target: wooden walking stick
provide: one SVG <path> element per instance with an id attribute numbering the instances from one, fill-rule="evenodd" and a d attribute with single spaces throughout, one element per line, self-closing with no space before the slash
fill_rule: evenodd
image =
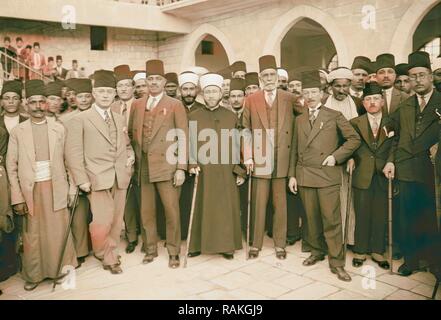
<path id="1" fill-rule="evenodd" d="M 345 223 L 344 234 L 344 238 L 343 255 L 346 260 L 347 245 L 348 241 L 349 223 L 349 219 L 351 211 L 352 193 L 352 170 L 349 171 L 348 186 L 348 193 L 346 209 Z"/>
<path id="2" fill-rule="evenodd" d="M 393 215 L 393 185 L 392 178 L 389 177 L 388 180 L 388 236 L 389 234 L 388 239 L 389 259 L 390 269 L 390 274 L 393 274 L 393 251 L 392 253 L 393 237 L 392 223 Z"/>
<path id="3" fill-rule="evenodd" d="M 73 220 L 76 208 L 78 204 L 79 194 L 80 190 L 78 186 L 74 197 L 73 204 L 70 209 L 70 214 L 68 226 L 67 226 L 64 239 L 61 253 L 59 258 L 57 270 L 57 277 L 54 279 L 52 288 L 54 292 L 57 282 L 57 281 L 64 277 L 66 275 L 58 276 L 60 274 L 67 244 L 70 233 Z"/>
<path id="4" fill-rule="evenodd" d="M 196 174 L 194 184 L 192 198 L 191 209 L 190 216 L 188 234 L 187 232 L 186 250 L 184 258 L 184 268 L 188 267 L 187 266 L 187 260 L 189 252 L 190 243 L 191 239 L 192 226 L 193 222 L 194 213 L 196 198 L 198 183 L 198 178 L 199 174 Z"/>
<path id="5" fill-rule="evenodd" d="M 248 183 L 249 183 L 248 188 L 248 197 L 247 202 L 248 200 L 247 209 L 247 228 L 246 233 L 247 231 L 246 238 L 246 260 L 250 259 L 249 258 L 249 251 L 250 233 L 250 229 L 251 209 L 251 201 L 252 181 L 252 173 L 250 170 L 249 174 Z"/>

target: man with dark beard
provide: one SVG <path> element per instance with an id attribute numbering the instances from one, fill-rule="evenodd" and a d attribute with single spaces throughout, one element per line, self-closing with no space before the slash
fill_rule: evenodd
<path id="1" fill-rule="evenodd" d="M 184 72 L 179 75 L 178 79 L 180 87 L 181 97 L 182 102 L 188 115 L 192 114 L 198 110 L 204 107 L 201 103 L 197 102 L 196 98 L 199 92 L 198 84 L 199 80 L 199 76 L 192 72 Z M 181 236 L 184 240 L 187 237 L 191 207 L 192 195 L 194 183 L 194 177 L 186 173 L 186 178 L 181 188 L 180 204 L 181 212 Z"/>

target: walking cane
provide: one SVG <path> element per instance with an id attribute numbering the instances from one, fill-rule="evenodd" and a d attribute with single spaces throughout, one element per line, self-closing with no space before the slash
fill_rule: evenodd
<path id="1" fill-rule="evenodd" d="M 247 209 L 247 228 L 246 233 L 247 231 L 246 238 L 246 260 L 250 259 L 249 258 L 249 252 L 250 232 L 250 228 L 251 208 L 251 200 L 252 180 L 252 173 L 250 170 L 249 175 L 248 184 L 249 182 L 248 189 L 248 197 L 247 202 L 248 200 Z"/>
<path id="2" fill-rule="evenodd" d="M 352 171 L 351 169 L 349 173 L 348 184 L 348 193 L 346 209 L 345 223 L 344 234 L 344 238 L 343 255 L 346 260 L 346 255 L 348 239 L 349 225 L 349 219 L 351 211 L 352 193 Z"/>
<path id="3" fill-rule="evenodd" d="M 389 249 L 389 258 L 390 270 L 390 274 L 393 274 L 393 255 L 392 248 L 393 240 L 392 235 L 393 237 L 392 230 L 393 209 L 392 204 L 393 206 L 393 185 L 392 178 L 389 177 L 388 180 L 388 231 L 389 237 L 388 241 L 389 241 L 388 245 Z"/>
<path id="4" fill-rule="evenodd" d="M 191 209 L 190 216 L 188 234 L 187 232 L 186 250 L 184 258 L 184 268 L 188 267 L 187 266 L 187 260 L 189 252 L 189 247 L 190 245 L 192 228 L 194 213 L 196 197 L 198 184 L 198 174 L 196 174 L 194 184 L 192 198 Z"/>
<path id="5" fill-rule="evenodd" d="M 66 275 L 58 276 L 61 273 L 62 263 L 64 256 L 65 252 L 72 225 L 73 219 L 78 202 L 80 190 L 78 186 L 74 197 L 72 208 L 71 206 L 70 211 L 70 216 L 68 225 L 66 229 L 64 240 L 63 244 L 62 249 L 58 263 L 57 272 L 57 278 L 54 279 L 52 288 L 54 292 L 57 283 L 57 279 L 58 280 L 64 277 Z"/>

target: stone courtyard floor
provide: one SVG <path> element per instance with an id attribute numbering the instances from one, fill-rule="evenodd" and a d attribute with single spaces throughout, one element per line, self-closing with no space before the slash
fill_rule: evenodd
<path id="1" fill-rule="evenodd" d="M 225 300 L 248 299 L 252 300 L 273 299 L 289 299 L 364 300 L 368 299 L 405 300 L 423 300 L 431 297 L 435 280 L 431 273 L 417 273 L 407 278 L 390 274 L 368 259 L 365 265 L 373 268 L 352 268 L 352 254 L 348 253 L 346 268 L 353 278 L 352 282 L 346 283 L 339 280 L 329 270 L 327 260 L 310 267 L 304 267 L 301 262 L 310 254 L 301 252 L 299 242 L 287 248 L 287 259 L 283 261 L 276 259 L 272 246 L 272 240 L 266 237 L 263 249 L 256 260 L 245 260 L 245 249 L 235 253 L 235 260 L 228 261 L 220 256 L 201 256 L 188 259 L 188 267 L 183 269 L 181 260 L 181 268 L 174 270 L 168 268 L 168 257 L 162 241 L 159 246 L 159 257 L 151 264 L 144 266 L 141 262 L 143 257 L 139 245 L 133 254 L 124 253 L 125 241 L 120 246 L 123 275 L 113 275 L 103 270 L 101 265 L 93 256 L 89 256 L 81 268 L 76 271 L 75 289 L 65 289 L 59 284 L 53 293 L 51 282 L 45 282 L 32 292 L 28 292 L 23 289 L 23 280 L 17 275 L 0 284 L 3 294 L 0 299 L 28 300 L 51 299 L 71 300 L 90 299 L 95 300 L 108 299 L 112 300 L 139 299 L 155 299 L 204 300 L 208 299 Z M 401 265 L 401 261 L 394 261 L 395 270 Z M 438 290 L 437 299 L 441 299 L 441 290 Z M 182 253 L 186 249 L 183 244 Z"/>

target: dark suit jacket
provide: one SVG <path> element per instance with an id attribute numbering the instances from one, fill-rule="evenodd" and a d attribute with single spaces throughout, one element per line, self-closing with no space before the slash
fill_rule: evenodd
<path id="1" fill-rule="evenodd" d="M 267 179 L 274 178 L 284 178 L 288 176 L 288 170 L 290 162 L 291 146 L 294 118 L 296 114 L 302 113 L 305 108 L 297 104 L 298 99 L 291 93 L 278 89 L 275 103 L 278 103 L 278 111 L 277 146 L 272 146 L 270 141 L 267 141 L 267 134 L 269 137 L 269 123 L 266 108 L 266 102 L 263 89 L 247 97 L 245 101 L 245 106 L 242 118 L 242 127 L 251 131 L 253 135 L 250 139 L 245 139 L 244 148 L 244 160 L 254 159 L 255 165 L 254 176 Z M 267 160 L 270 155 L 270 151 L 266 149 L 267 144 L 273 148 L 276 159 L 275 165 L 277 172 L 273 172 L 273 168 L 270 167 L 270 161 Z M 255 139 L 253 144 L 251 139 Z M 267 159 L 263 161 L 262 157 Z"/>
<path id="2" fill-rule="evenodd" d="M 4 115 L 0 115 L 0 127 L 4 128 L 6 132 L 7 138 L 7 142 L 9 138 L 9 134 L 6 127 L 4 119 L 5 116 Z M 19 123 L 21 123 L 27 120 L 28 118 L 25 117 L 20 114 L 19 115 Z"/>
<path id="3" fill-rule="evenodd" d="M 368 189 L 371 183 L 373 177 L 376 173 L 383 177 L 385 182 L 387 182 L 382 172 L 384 167 L 387 162 L 394 140 L 393 138 L 388 138 L 384 129 L 384 117 L 380 126 L 379 136 L 376 142 L 375 140 L 369 123 L 368 114 L 361 115 L 363 116 L 355 118 L 350 121 L 355 130 L 361 136 L 361 146 L 353 153 L 353 158 L 355 162 L 355 170 L 353 173 L 353 186 L 359 189 Z"/>
<path id="4" fill-rule="evenodd" d="M 351 95 L 351 97 L 353 100 L 356 106 L 358 115 L 360 116 L 365 114 L 367 113 L 366 110 L 363 105 L 362 101 L 363 100 L 359 98 Z"/>
<path id="5" fill-rule="evenodd" d="M 341 166 L 352 154 L 360 146 L 360 137 L 350 124 L 339 111 L 332 110 L 322 106 L 312 128 L 309 121 L 309 113 L 305 112 L 296 118 L 295 123 L 295 128 L 292 143 L 292 151 L 289 172 L 289 177 L 296 177 L 299 186 L 321 188 L 341 184 Z M 337 165 L 333 167 L 328 166 L 322 167 L 323 162 L 330 154 L 336 158 Z"/>
<path id="6" fill-rule="evenodd" d="M 171 181 L 177 169 L 187 170 L 187 166 L 188 156 L 187 152 L 188 138 L 188 120 L 185 108 L 179 100 L 169 97 L 164 92 L 163 96 L 155 108 L 157 109 L 157 115 L 153 124 L 152 137 L 152 141 L 149 146 L 148 160 L 149 178 L 151 182 Z M 138 184 L 141 182 L 140 178 L 142 161 L 143 143 L 143 128 L 145 112 L 149 96 L 135 100 L 132 105 L 134 112 L 129 125 L 129 136 L 136 156 L 135 169 L 135 174 L 138 179 Z M 166 136 L 171 132 L 176 129 L 180 130 L 185 136 L 185 145 L 178 143 L 178 147 L 175 154 L 178 158 L 185 159 L 186 163 L 179 162 L 176 164 L 168 163 L 166 157 L 168 150 L 177 141 L 167 141 Z"/>
<path id="7" fill-rule="evenodd" d="M 432 185 L 434 177 L 434 168 L 430 158 L 430 148 L 434 145 L 439 142 L 439 134 L 440 126 L 438 122 L 439 118 L 436 113 L 436 109 L 441 109 L 441 93 L 434 90 L 430 100 L 421 114 L 419 114 L 419 104 L 416 95 L 410 97 L 402 103 L 394 113 L 390 115 L 390 122 L 397 134 L 395 141 L 396 148 L 391 155 L 396 167 L 396 176 L 398 180 L 425 183 Z M 420 133 L 416 136 L 416 124 L 417 116 L 421 116 Z"/>
<path id="8" fill-rule="evenodd" d="M 385 100 L 385 104 L 383 108 L 383 115 L 386 116 L 390 113 L 391 114 L 397 110 L 399 108 L 400 104 L 404 102 L 410 96 L 405 93 L 395 88 L 393 88 L 392 92 L 391 105 L 389 109 L 390 111 L 389 113 L 386 105 L 387 103 L 386 98 Z"/>

